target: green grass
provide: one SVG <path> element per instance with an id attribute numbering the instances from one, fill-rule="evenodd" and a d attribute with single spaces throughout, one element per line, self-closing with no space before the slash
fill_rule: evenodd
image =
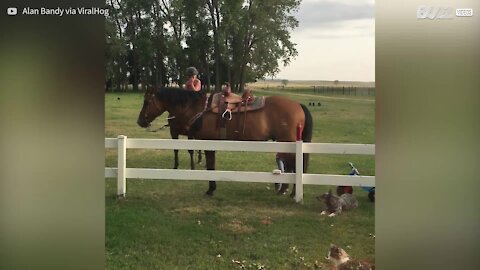
<path id="1" fill-rule="evenodd" d="M 332 187 L 304 185 L 304 204 L 297 204 L 287 196 L 280 196 L 273 193 L 273 184 L 217 182 L 217 190 L 214 197 L 206 197 L 204 193 L 208 186 L 206 181 L 141 180 L 135 179 L 127 180 L 127 198 L 116 200 L 116 179 L 106 179 L 106 256 L 108 269 L 240 269 L 240 265 L 231 260 L 242 262 L 246 269 L 258 269 L 262 264 L 267 269 L 314 269 L 314 263 L 318 260 L 319 269 L 329 269 L 330 265 L 324 258 L 331 242 L 344 247 L 352 257 L 374 261 L 374 240 L 368 234 L 374 234 L 374 204 L 368 202 L 367 193 L 358 188 L 354 188 L 361 207 L 331 219 L 319 214 L 323 206 L 314 198 Z M 357 99 L 339 99 L 317 96 L 313 98 L 294 91 L 278 91 L 282 94 L 304 103 L 317 99 L 323 105 L 310 108 L 314 119 L 313 142 L 352 143 L 374 143 L 374 101 Z M 149 133 L 135 124 L 143 99 L 142 94 L 106 94 L 106 137 L 115 137 L 120 134 L 133 138 L 170 138 L 167 129 Z M 352 161 L 364 175 L 374 175 L 374 157 L 357 155 L 312 155 L 309 173 L 346 174 L 349 170 L 347 162 Z M 270 171 L 276 167 L 273 153 L 258 153 L 218 152 L 217 157 L 217 169 L 243 171 Z M 173 164 L 173 154 L 171 150 L 128 150 L 127 167 L 171 168 Z M 116 167 L 116 150 L 107 150 L 106 155 L 106 166 Z M 189 157 L 187 151 L 180 151 L 180 169 L 189 169 Z M 164 115 L 152 124 L 158 128 L 166 122 Z M 198 169 L 205 169 L 202 163 Z"/>

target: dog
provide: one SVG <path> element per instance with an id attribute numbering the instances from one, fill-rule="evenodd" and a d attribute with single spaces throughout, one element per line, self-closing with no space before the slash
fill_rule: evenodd
<path id="1" fill-rule="evenodd" d="M 333 263 L 334 269 L 339 270 L 375 270 L 375 266 L 365 261 L 354 260 L 350 259 L 349 255 L 341 248 L 331 244 L 330 246 L 330 250 L 326 258 Z"/>
<path id="2" fill-rule="evenodd" d="M 358 201 L 353 194 L 345 193 L 340 196 L 334 195 L 330 189 L 328 192 L 317 197 L 318 200 L 324 202 L 326 205 L 326 210 L 322 211 L 321 214 L 322 215 L 329 213 L 329 217 L 334 217 L 332 216 L 339 215 L 344 210 L 348 210 L 353 209 L 358 207 Z"/>

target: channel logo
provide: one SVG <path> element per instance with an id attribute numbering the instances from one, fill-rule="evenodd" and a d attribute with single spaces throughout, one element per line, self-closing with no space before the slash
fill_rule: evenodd
<path id="1" fill-rule="evenodd" d="M 7 13 L 9 16 L 13 16 L 17 15 L 17 8 L 13 7 L 9 7 L 8 9 L 7 7 Z"/>
<path id="2" fill-rule="evenodd" d="M 417 7 L 417 19 L 427 19 L 427 18 L 431 20 L 438 19 L 452 19 L 453 17 L 453 8 L 451 7 L 444 7 L 426 6 L 422 5 Z"/>

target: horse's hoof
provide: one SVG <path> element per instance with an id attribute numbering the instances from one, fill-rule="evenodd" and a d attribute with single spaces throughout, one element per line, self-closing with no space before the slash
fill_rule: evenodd
<path id="1" fill-rule="evenodd" d="M 208 196 L 213 196 L 213 194 L 214 196 L 213 191 L 208 191 L 204 194 Z"/>

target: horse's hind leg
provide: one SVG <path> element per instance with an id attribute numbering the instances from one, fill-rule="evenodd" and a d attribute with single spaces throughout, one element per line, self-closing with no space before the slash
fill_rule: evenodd
<path id="1" fill-rule="evenodd" d="M 216 191 L 216 182 L 214 181 L 209 181 L 209 188 L 206 193 L 206 195 L 213 196 L 214 194 L 215 189 Z"/>
<path id="2" fill-rule="evenodd" d="M 209 170 L 215 170 L 215 151 L 205 151 L 206 163 L 206 169 Z M 206 193 L 206 195 L 212 196 L 214 191 L 216 190 L 216 182 L 214 181 L 209 181 L 209 188 Z"/>
<path id="3" fill-rule="evenodd" d="M 279 191 L 278 189 L 278 194 L 285 194 L 288 189 L 289 185 L 290 184 L 281 184 Z"/>
<path id="4" fill-rule="evenodd" d="M 292 193 L 290 195 L 291 198 L 294 198 L 296 193 L 296 185 L 294 184 L 292 189 Z"/>

